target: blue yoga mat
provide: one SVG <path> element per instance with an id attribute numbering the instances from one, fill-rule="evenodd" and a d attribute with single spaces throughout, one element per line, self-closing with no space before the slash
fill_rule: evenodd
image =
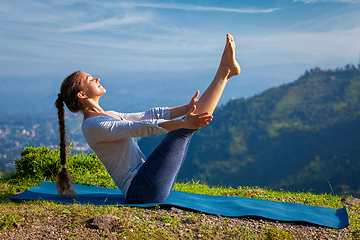
<path id="1" fill-rule="evenodd" d="M 119 189 L 113 189 L 72 183 L 78 195 L 77 199 L 62 197 L 58 196 L 56 187 L 56 183 L 43 181 L 41 184 L 13 197 L 13 199 L 22 200 L 40 200 L 53 201 L 66 204 L 72 204 L 76 203 L 80 204 L 105 205 L 115 205 L 145 207 L 151 207 L 163 205 L 172 206 L 198 211 L 205 213 L 231 217 L 250 217 L 254 216 L 274 220 L 288 222 L 304 222 L 326 227 L 337 228 L 343 228 L 349 226 L 349 218 L 345 207 L 341 209 L 335 209 L 320 207 L 309 206 L 301 204 L 271 201 L 267 200 L 238 197 L 204 195 L 175 191 L 173 191 L 167 199 L 162 203 L 128 204 L 125 200 L 122 193 Z"/>

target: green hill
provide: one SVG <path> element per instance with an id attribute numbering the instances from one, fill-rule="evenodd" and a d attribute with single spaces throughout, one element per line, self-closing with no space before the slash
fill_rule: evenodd
<path id="1" fill-rule="evenodd" d="M 360 70 L 348 64 L 344 69 L 330 70 L 312 69 L 292 83 L 270 89 L 259 95 L 246 99 L 238 99 L 228 102 L 225 106 L 217 108 L 214 114 L 214 121 L 207 127 L 200 129 L 194 137 L 190 145 L 187 158 L 179 175 L 179 179 L 184 180 L 194 179 L 212 185 L 239 186 L 255 186 L 305 191 L 311 190 L 317 193 L 326 192 L 333 192 L 337 194 L 350 193 L 356 196 L 360 196 Z M 147 155 L 163 136 L 152 136 L 140 140 L 139 145 Z"/>

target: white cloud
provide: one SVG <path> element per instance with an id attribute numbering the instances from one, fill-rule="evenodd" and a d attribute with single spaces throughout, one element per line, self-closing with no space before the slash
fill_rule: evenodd
<path id="1" fill-rule="evenodd" d="M 123 2 L 125 3 L 120 3 L 119 6 L 126 7 L 143 7 L 152 8 L 169 9 L 173 9 L 191 11 L 210 11 L 225 12 L 246 13 L 267 13 L 279 10 L 279 8 L 259 9 L 246 9 L 230 8 L 212 7 L 198 6 L 194 5 L 176 4 L 169 4 L 163 3 L 159 4 L 149 3 L 143 3 Z"/>
<path id="2" fill-rule="evenodd" d="M 358 59 L 360 30 L 356 24 L 358 18 L 356 11 L 349 11 L 353 6 L 345 6 L 347 11 L 332 12 L 314 17 L 308 17 L 303 21 L 291 21 L 283 26 L 273 26 L 272 17 L 267 14 L 278 9 L 247 9 L 214 7 L 222 4 L 215 4 L 211 7 L 180 4 L 139 3 L 110 1 L 81 1 L 83 5 L 76 1 L 62 5 L 46 4 L 42 1 L 31 1 L 21 4 L 16 1 L 12 4 L 0 3 L 0 36 L 0 49 L 5 57 L 0 57 L 0 71 L 12 74 L 18 67 L 23 71 L 38 68 L 38 72 L 52 70 L 57 71 L 71 69 L 76 66 L 82 69 L 105 69 L 111 71 L 125 70 L 130 71 L 139 66 L 146 70 L 211 68 L 217 64 L 223 47 L 225 33 L 229 32 L 233 34 L 237 42 L 239 57 L 245 64 L 264 65 L 271 63 L 306 62 L 343 62 L 348 59 Z M 212 11 L 224 12 L 221 17 L 231 16 L 232 21 L 212 18 Z M 250 15 L 240 13 L 261 13 L 249 16 L 257 23 L 240 20 Z M 201 18 L 201 22 L 187 22 L 188 13 L 193 20 Z M 177 9 L 182 11 L 170 11 L 174 15 L 164 14 L 169 9 Z M 321 0 L 301 0 L 303 3 L 318 2 Z M 288 4 L 293 6 L 294 16 L 298 13 L 292 1 Z M 350 31 L 336 31 L 332 29 L 354 29 Z M 260 21 L 264 15 L 267 21 Z"/>
<path id="3" fill-rule="evenodd" d="M 146 21 L 148 18 L 145 16 L 130 16 L 128 15 L 121 19 L 116 18 L 116 17 L 98 21 L 89 23 L 69 28 L 63 29 L 62 28 L 59 32 L 63 33 L 72 32 L 78 32 L 92 30 L 106 27 L 107 26 L 116 26 L 128 24 L 133 24 Z"/>
<path id="4" fill-rule="evenodd" d="M 358 0 L 294 0 L 294 2 L 304 2 L 305 4 L 312 3 L 327 2 L 336 2 L 351 3 L 360 3 L 360 1 Z"/>
<path id="5" fill-rule="evenodd" d="M 33 1 L 0 1 L 0 21 L 12 22 L 21 23 L 26 23 L 28 24 L 45 22 L 48 24 L 62 22 L 65 18 L 65 14 L 58 14 L 62 13 L 62 9 L 57 9 L 45 2 Z"/>

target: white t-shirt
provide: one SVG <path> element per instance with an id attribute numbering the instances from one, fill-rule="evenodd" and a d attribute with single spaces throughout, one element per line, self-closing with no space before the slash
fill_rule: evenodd
<path id="1" fill-rule="evenodd" d="M 133 113 L 123 113 L 113 112 L 124 119 L 120 120 L 106 116 L 99 116 L 86 119 L 82 124 L 82 130 L 86 141 L 104 165 L 115 183 L 123 193 L 125 197 L 132 180 L 136 175 L 139 168 L 145 160 L 145 157 L 134 138 L 141 137 L 145 137 L 151 134 L 160 134 L 168 132 L 167 130 L 158 126 L 158 125 L 170 119 L 170 113 L 168 108 L 153 108 L 145 112 Z"/>

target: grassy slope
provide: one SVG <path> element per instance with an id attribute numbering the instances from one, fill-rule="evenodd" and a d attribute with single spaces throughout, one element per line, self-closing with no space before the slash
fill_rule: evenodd
<path id="1" fill-rule="evenodd" d="M 114 231 L 116 235 L 133 239 L 152 238 L 156 235 L 158 239 L 171 238 L 176 239 L 179 235 L 175 234 L 182 230 L 184 222 L 193 226 L 187 226 L 191 230 L 183 236 L 193 238 L 192 232 L 195 231 L 204 238 L 212 238 L 216 237 L 225 238 L 287 239 L 297 237 L 296 233 L 269 226 L 265 232 L 256 232 L 245 226 L 241 227 L 231 227 L 231 219 L 223 218 L 223 226 L 213 225 L 195 224 L 202 221 L 202 214 L 187 212 L 186 219 L 181 220 L 177 217 L 170 214 L 152 215 L 153 210 L 144 210 L 137 208 L 133 208 L 113 206 L 103 206 L 65 205 L 51 202 L 37 201 L 26 201 L 14 202 L 10 200 L 12 196 L 38 184 L 43 180 L 54 181 L 53 172 L 48 171 L 53 164 L 59 170 L 58 152 L 43 148 L 34 149 L 28 148 L 23 151 L 21 162 L 17 160 L 17 172 L 13 175 L 0 180 L 0 237 L 2 232 L 9 230 L 16 232 L 19 227 L 32 229 L 40 221 L 51 226 L 55 222 L 61 222 L 61 231 L 65 231 L 69 237 L 78 238 L 90 233 L 86 227 L 85 220 L 98 215 L 112 214 L 120 217 L 119 224 Z M 201 194 L 234 196 L 265 199 L 277 201 L 294 202 L 315 206 L 322 206 L 332 208 L 341 208 L 345 205 L 339 196 L 328 194 L 317 195 L 312 193 L 280 191 L 275 191 L 268 189 L 241 187 L 236 188 L 212 187 L 195 182 L 175 183 L 175 190 Z M 74 155 L 69 158 L 67 165 L 73 174 L 73 182 L 113 188 L 114 184 L 97 158 L 93 155 Z M 349 230 L 354 239 L 360 237 L 360 206 L 355 205 L 348 207 L 350 222 Z M 171 228 L 165 228 L 157 227 L 156 224 L 167 224 L 171 224 Z M 339 230 L 330 230 L 336 235 Z M 72 230 L 79 229 L 77 233 Z"/>

